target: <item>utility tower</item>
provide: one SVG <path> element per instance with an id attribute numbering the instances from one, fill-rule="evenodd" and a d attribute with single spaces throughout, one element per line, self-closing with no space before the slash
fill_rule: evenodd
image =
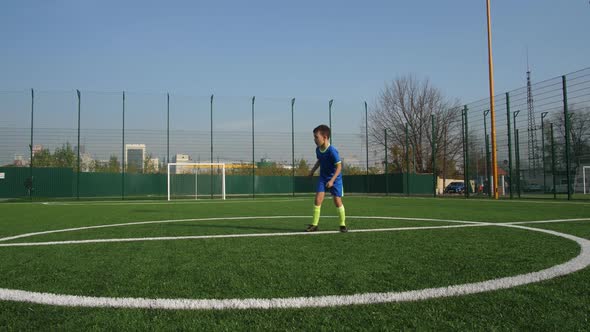
<path id="1" fill-rule="evenodd" d="M 527 56 L 527 95 L 528 117 L 528 160 L 529 172 L 532 171 L 533 176 L 536 176 L 536 171 L 539 166 L 537 136 L 534 109 L 531 80 L 531 72 L 529 68 L 528 61 L 528 53 Z"/>

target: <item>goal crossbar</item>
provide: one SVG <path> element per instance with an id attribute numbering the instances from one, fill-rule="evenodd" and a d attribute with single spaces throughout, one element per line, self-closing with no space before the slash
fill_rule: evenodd
<path id="1" fill-rule="evenodd" d="M 177 166 L 185 168 L 200 169 L 204 169 L 208 168 L 217 167 L 221 168 L 222 174 L 221 178 L 222 184 L 221 189 L 222 199 L 224 200 L 226 199 L 225 176 L 225 163 L 169 163 L 167 166 L 167 200 L 170 201 L 171 199 L 171 167 L 175 167 Z M 197 184 L 198 175 L 195 174 L 195 199 L 197 199 Z"/>

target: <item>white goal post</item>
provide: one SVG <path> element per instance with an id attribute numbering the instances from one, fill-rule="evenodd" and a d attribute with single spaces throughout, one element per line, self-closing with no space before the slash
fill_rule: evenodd
<path id="1" fill-rule="evenodd" d="M 198 199 L 198 192 L 199 170 L 209 171 L 213 170 L 215 172 L 221 170 L 221 197 L 224 201 L 226 198 L 226 194 L 225 163 L 169 163 L 167 166 L 167 198 L 169 202 L 174 196 L 170 193 L 173 189 L 171 185 L 173 178 L 177 175 L 194 175 L 194 182 L 191 181 L 190 188 L 193 188 L 189 196 L 194 197 L 194 199 Z M 213 173 L 209 173 L 211 182 L 214 178 Z"/>

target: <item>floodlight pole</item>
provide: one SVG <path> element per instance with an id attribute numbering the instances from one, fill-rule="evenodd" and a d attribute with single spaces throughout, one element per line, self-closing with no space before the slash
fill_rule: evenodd
<path id="1" fill-rule="evenodd" d="M 545 157 L 545 146 L 544 142 L 545 138 L 544 133 L 544 119 L 548 114 L 548 112 L 544 112 L 540 114 L 542 115 L 541 116 L 542 144 L 542 158 L 543 164 L 542 162 L 543 168 L 543 181 L 544 179 L 543 191 L 545 194 L 546 188 L 546 176 Z"/>
<path id="2" fill-rule="evenodd" d="M 486 0 L 487 8 L 487 19 L 488 41 L 488 56 L 489 78 L 490 105 L 491 125 L 492 154 L 492 159 L 494 190 L 494 199 L 499 199 L 497 186 L 498 182 L 497 155 L 496 140 L 495 112 L 494 89 L 493 60 L 492 53 L 492 40 L 491 19 L 490 0 Z"/>

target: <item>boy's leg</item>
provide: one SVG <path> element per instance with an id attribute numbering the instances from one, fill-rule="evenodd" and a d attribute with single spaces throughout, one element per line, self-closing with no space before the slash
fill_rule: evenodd
<path id="1" fill-rule="evenodd" d="M 313 219 L 312 224 L 313 226 L 317 226 L 319 222 L 321 211 L 321 207 L 325 194 L 325 192 L 316 192 L 314 203 Z"/>
<path id="2" fill-rule="evenodd" d="M 333 196 L 334 203 L 337 209 L 339 217 L 340 225 L 341 227 L 346 226 L 345 219 L 346 219 L 345 214 L 345 210 L 344 206 L 342 202 L 342 198 L 337 196 Z"/>
<path id="3" fill-rule="evenodd" d="M 337 181 L 331 191 L 331 192 L 333 196 L 334 203 L 337 209 L 339 217 L 340 225 L 340 231 L 344 232 L 348 232 L 347 231 L 345 220 L 346 219 L 345 214 L 345 210 L 344 206 L 342 202 L 343 192 L 343 186 L 341 181 Z"/>

